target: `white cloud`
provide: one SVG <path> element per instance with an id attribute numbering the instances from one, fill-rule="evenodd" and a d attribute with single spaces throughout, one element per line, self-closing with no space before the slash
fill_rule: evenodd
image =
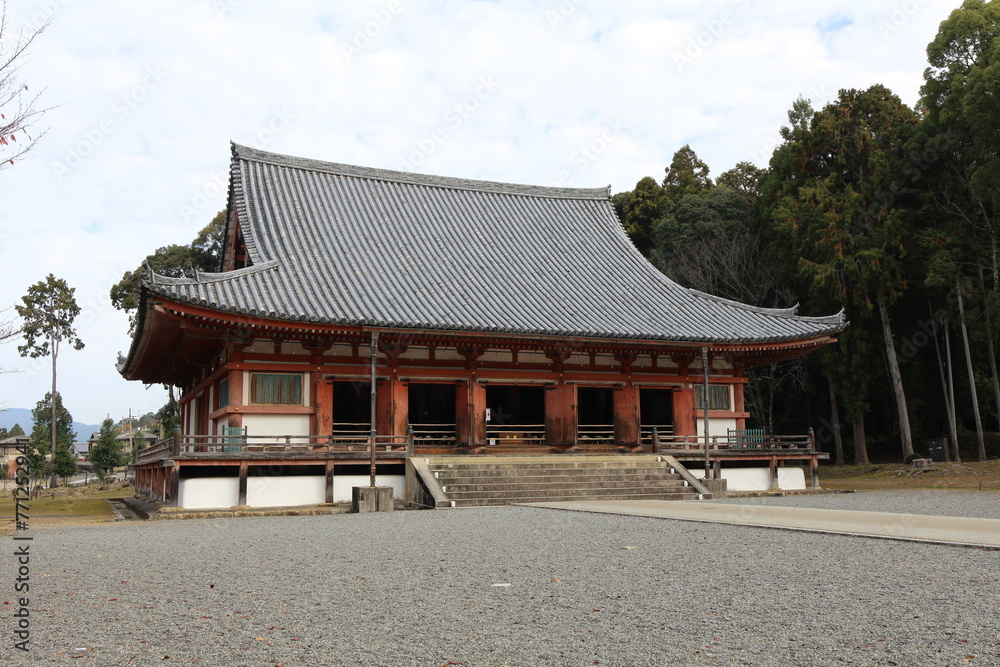
<path id="1" fill-rule="evenodd" d="M 86 312 L 78 328 L 88 348 L 61 355 L 61 385 L 70 411 L 85 422 L 160 407 L 166 393 L 120 380 L 113 367 L 116 351 L 127 351 L 126 320 L 106 302 L 109 286 L 158 246 L 188 242 L 226 202 L 218 179 L 227 171 L 230 139 L 284 153 L 394 169 L 440 129 L 445 130 L 417 168 L 423 172 L 516 182 L 551 183 L 566 177 L 568 186 L 630 188 L 644 175 L 660 178 L 675 149 L 690 142 L 716 175 L 744 159 L 765 163 L 787 109 L 800 93 L 822 105 L 841 88 L 885 83 L 911 105 L 917 98 L 928 43 L 958 0 L 912 0 L 884 3 L 851 0 L 817 3 L 722 0 L 704 3 L 597 2 L 593 0 L 482 1 L 254 2 L 243 0 L 9 0 L 9 13 L 15 28 L 61 6 L 53 26 L 40 37 L 21 73 L 33 88 L 45 87 L 49 133 L 28 159 L 0 174 L 5 195 L 0 220 L 5 272 L 0 282 L 0 306 L 17 302 L 28 286 L 51 272 L 73 285 Z M 0 367 L 26 366 L 26 374 L 0 376 L 0 406 L 31 407 L 47 390 L 48 370 L 18 358 L 13 344 L 0 349 Z M 476 96 L 484 76 L 500 83 L 486 95 Z M 679 68 L 675 59 L 693 44 L 691 62 Z"/>

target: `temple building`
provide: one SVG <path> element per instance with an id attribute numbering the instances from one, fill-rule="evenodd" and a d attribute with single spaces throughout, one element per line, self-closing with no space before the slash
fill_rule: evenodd
<path id="1" fill-rule="evenodd" d="M 187 507 L 337 502 L 365 475 L 374 418 L 379 473 L 404 496 L 409 458 L 439 455 L 672 453 L 696 458 L 706 428 L 720 452 L 768 461 L 772 467 L 793 459 L 816 465 L 816 450 L 801 442 L 782 454 L 776 440 L 756 449 L 746 437 L 745 369 L 810 352 L 831 342 L 846 325 L 842 315 L 802 318 L 792 309 L 763 309 L 684 288 L 664 276 L 635 249 L 616 216 L 608 190 L 538 187 L 405 173 L 304 159 L 233 145 L 226 232 L 220 271 L 172 278 L 149 273 L 143 282 L 135 338 L 119 370 L 126 379 L 180 388 L 181 433 L 138 454 L 137 485 L 155 498 Z"/>

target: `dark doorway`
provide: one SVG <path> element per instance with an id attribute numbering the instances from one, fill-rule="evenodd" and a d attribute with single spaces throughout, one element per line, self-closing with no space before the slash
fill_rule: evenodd
<path id="1" fill-rule="evenodd" d="M 641 436 L 644 443 L 651 442 L 653 428 L 656 428 L 659 435 L 664 437 L 673 435 L 673 390 L 669 388 L 642 388 L 640 392 L 640 414 Z"/>
<path id="2" fill-rule="evenodd" d="M 614 420 L 613 397 L 613 390 L 609 388 L 601 388 L 579 387 L 578 392 L 578 422 L 581 426 L 588 425 L 613 425 Z"/>
<path id="3" fill-rule="evenodd" d="M 420 384 L 410 383 L 408 387 L 409 405 L 409 420 L 411 424 L 447 424 L 454 425 L 456 417 L 456 389 L 454 384 Z"/>
<path id="4" fill-rule="evenodd" d="M 369 432 L 371 427 L 371 405 L 370 384 L 359 382 L 338 381 L 333 383 L 333 418 L 334 424 L 333 428 L 335 432 Z"/>
<path id="5" fill-rule="evenodd" d="M 577 438 L 579 445 L 609 445 L 614 444 L 614 391 L 610 388 L 579 387 L 577 391 L 577 411 L 578 417 Z"/>
<path id="6" fill-rule="evenodd" d="M 454 444 L 456 433 L 456 388 L 454 384 L 423 384 L 409 383 L 408 388 L 408 412 L 410 425 L 413 429 L 416 442 L 420 444 Z"/>
<path id="7" fill-rule="evenodd" d="M 491 445 L 502 444 L 544 444 L 545 434 L 545 389 L 540 386 L 486 386 L 487 411 L 487 439 Z"/>

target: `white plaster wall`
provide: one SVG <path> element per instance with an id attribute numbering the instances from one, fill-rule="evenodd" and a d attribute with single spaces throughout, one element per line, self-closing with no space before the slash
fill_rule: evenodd
<path id="1" fill-rule="evenodd" d="M 247 504 L 252 507 L 271 507 L 321 504 L 325 502 L 325 476 L 321 475 L 301 476 L 249 476 L 247 480 Z"/>
<path id="2" fill-rule="evenodd" d="M 309 435 L 309 415 L 287 414 L 268 415 L 264 414 L 243 414 L 243 424 L 249 436 L 268 436 Z M 272 440 L 256 437 L 248 439 L 249 445 L 284 444 L 284 439 L 279 437 Z M 300 439 L 292 438 L 291 443 L 308 444 L 308 439 Z"/>
<path id="3" fill-rule="evenodd" d="M 370 486 L 370 475 L 334 475 L 333 502 L 352 502 L 352 488 L 356 486 Z M 403 499 L 405 492 L 405 475 L 376 475 L 376 485 L 381 486 L 392 486 L 394 499 Z"/>
<path id="4" fill-rule="evenodd" d="M 709 436 L 728 436 L 728 429 L 736 429 L 736 422 L 735 418 L 709 418 Z M 696 421 L 697 434 L 704 435 L 704 429 L 703 427 L 704 419 L 699 417 Z M 702 416 L 702 410 L 697 413 Z"/>
<path id="5" fill-rule="evenodd" d="M 779 488 L 787 490 L 797 490 L 806 488 L 805 472 L 804 469 L 796 467 L 778 467 L 778 482 Z"/>
<path id="6" fill-rule="evenodd" d="M 727 490 L 732 491 L 762 491 L 770 489 L 770 483 L 769 468 L 728 468 L 722 467 L 721 472 L 721 477 L 727 481 Z M 778 488 L 784 490 L 797 490 L 806 489 L 804 469 L 796 467 L 778 467 Z M 687 468 L 698 479 L 704 478 L 704 468 L 696 468 L 693 464 Z"/>
<path id="7" fill-rule="evenodd" d="M 238 504 L 239 496 L 239 479 L 235 477 L 192 478 L 180 480 L 178 506 L 190 509 L 211 509 L 228 508 Z"/>

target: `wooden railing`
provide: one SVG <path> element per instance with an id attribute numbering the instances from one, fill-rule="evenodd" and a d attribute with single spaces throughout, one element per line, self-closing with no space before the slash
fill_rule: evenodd
<path id="1" fill-rule="evenodd" d="M 577 432 L 577 443 L 582 446 L 591 445 L 615 445 L 615 433 L 614 424 L 608 425 L 578 425 Z"/>
<path id="2" fill-rule="evenodd" d="M 341 431 L 325 435 L 195 435 L 185 435 L 175 432 L 174 437 L 138 452 L 137 463 L 142 464 L 169 457 L 206 454 L 271 454 L 312 452 L 316 453 L 371 452 L 372 435 L 352 431 Z M 378 454 L 391 453 L 395 456 L 409 456 L 413 450 L 413 434 L 411 430 L 407 435 L 375 435 L 374 446 Z"/>
<path id="3" fill-rule="evenodd" d="M 413 432 L 414 444 L 418 446 L 420 445 L 439 446 L 454 446 L 457 439 L 457 428 L 456 424 L 410 424 L 410 428 Z"/>
<path id="4" fill-rule="evenodd" d="M 156 444 L 138 451 L 136 458 L 137 463 L 145 463 L 169 456 L 172 450 L 172 440 L 161 440 Z"/>
<path id="5" fill-rule="evenodd" d="M 709 451 L 730 451 L 751 453 L 758 450 L 800 450 L 815 451 L 815 445 L 813 435 L 790 435 L 786 436 L 733 434 L 735 435 L 709 435 Z M 662 436 L 658 434 L 653 445 L 657 452 L 685 451 L 703 451 L 705 446 L 705 436 Z"/>
<path id="6" fill-rule="evenodd" d="M 654 432 L 660 438 L 673 437 L 673 424 L 653 425 L 640 425 L 640 441 L 642 445 L 648 445 L 652 446 L 654 442 Z"/>
<path id="7" fill-rule="evenodd" d="M 545 445 L 545 425 L 487 424 L 486 431 L 487 442 L 488 446 L 509 445 Z"/>

